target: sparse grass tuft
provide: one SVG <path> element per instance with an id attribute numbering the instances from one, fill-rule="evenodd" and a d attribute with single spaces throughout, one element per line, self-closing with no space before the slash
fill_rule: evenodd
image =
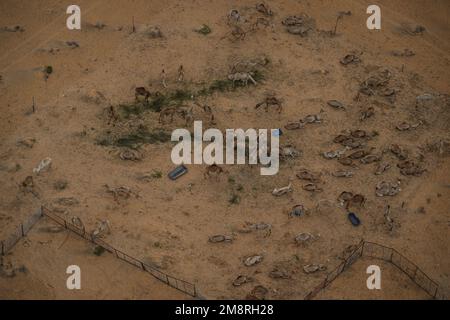
<path id="1" fill-rule="evenodd" d="M 47 75 L 49 75 L 53 73 L 53 67 L 51 66 L 45 66 L 44 71 Z"/>
<path id="2" fill-rule="evenodd" d="M 143 103 L 139 102 L 135 103 L 125 104 L 120 104 L 119 107 L 120 112 L 122 116 L 126 119 L 130 119 L 130 115 L 137 115 L 145 111 L 145 107 Z"/>
<path id="3" fill-rule="evenodd" d="M 153 170 L 151 174 L 150 173 L 151 178 L 155 179 L 159 179 L 162 178 L 162 172 L 159 170 Z"/>
<path id="4" fill-rule="evenodd" d="M 233 83 L 233 81 L 228 79 L 218 79 L 220 80 L 215 80 L 207 87 L 202 89 L 197 92 L 197 95 L 201 96 L 204 95 L 209 95 L 215 92 L 220 92 L 233 91 L 239 88 L 245 87 L 244 83 L 240 82 L 237 82 Z M 258 82 L 264 79 L 264 76 L 260 71 L 256 70 L 252 72 L 252 77 L 256 80 L 254 81 Z M 252 85 L 251 81 L 250 83 L 249 81 L 248 85 Z"/>
<path id="5" fill-rule="evenodd" d="M 96 245 L 93 250 L 94 255 L 99 256 L 100 256 L 106 251 L 104 247 L 97 245 Z"/>
<path id="6" fill-rule="evenodd" d="M 153 98 L 150 98 L 148 102 L 135 102 L 127 104 L 120 104 L 119 109 L 122 115 L 125 119 L 129 119 L 130 115 L 137 115 L 141 114 L 146 111 L 159 112 L 165 107 L 170 106 L 177 105 L 181 105 L 185 100 L 190 100 L 193 94 L 190 90 L 182 90 L 178 89 L 173 92 L 166 94 L 161 94 Z"/>
<path id="7" fill-rule="evenodd" d="M 109 146 L 124 147 L 128 148 L 135 149 L 142 144 L 154 144 L 163 143 L 167 142 L 171 140 L 171 134 L 166 131 L 161 129 L 157 129 L 150 131 L 145 129 L 141 129 L 136 132 L 125 134 L 116 139 L 109 136 L 97 141 L 97 144 L 104 146 Z"/>
<path id="8" fill-rule="evenodd" d="M 232 204 L 239 204 L 241 199 L 240 200 L 240 196 L 236 194 L 232 194 L 229 200 L 229 203 Z"/>
<path id="9" fill-rule="evenodd" d="M 178 89 L 168 97 L 169 101 L 175 100 L 176 102 L 181 103 L 187 100 L 190 100 L 193 95 L 192 92 L 191 92 L 187 90 L 182 90 Z"/>
<path id="10" fill-rule="evenodd" d="M 206 36 L 207 35 L 211 33 L 212 31 L 210 27 L 208 25 L 204 24 L 203 23 L 202 27 L 194 31 L 196 32 Z"/>
<path id="11" fill-rule="evenodd" d="M 141 130 L 141 131 L 127 135 L 122 136 L 115 141 L 115 145 L 119 147 L 128 147 L 132 148 L 140 144 L 155 144 L 167 142 L 171 140 L 171 135 L 167 132 L 161 129 L 157 129 L 150 132 Z"/>

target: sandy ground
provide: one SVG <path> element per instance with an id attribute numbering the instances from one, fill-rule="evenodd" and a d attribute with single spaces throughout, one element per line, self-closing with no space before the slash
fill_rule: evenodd
<path id="1" fill-rule="evenodd" d="M 449 85 L 450 63 L 449 20 L 450 6 L 448 1 L 379 1 L 382 9 L 382 31 L 370 31 L 365 27 L 367 2 L 363 1 L 269 1 L 274 16 L 267 18 L 270 25 L 248 33 L 243 40 L 232 41 L 226 15 L 232 7 L 238 9 L 243 17 L 243 27 L 248 29 L 251 22 L 262 16 L 251 1 L 78 1 L 82 11 L 82 31 L 70 31 L 65 28 L 67 2 L 59 1 L 7 1 L 0 2 L 0 26 L 22 25 L 25 32 L 0 32 L 0 99 L 1 103 L 0 124 L 0 234 L 2 239 L 42 203 L 66 218 L 79 216 L 88 230 L 93 230 L 99 219 L 109 219 L 113 230 L 105 239 L 136 257 L 147 259 L 166 272 L 196 284 L 203 295 L 209 298 L 245 298 L 256 284 L 268 288 L 268 299 L 300 299 L 325 276 L 325 272 L 304 274 L 303 265 L 324 263 L 330 271 L 339 263 L 338 256 L 349 245 L 358 243 L 362 238 L 396 248 L 445 288 L 450 286 L 449 224 L 450 218 L 449 151 L 435 152 L 436 143 L 450 139 Z M 217 128 L 282 128 L 288 123 L 322 111 L 324 121 L 298 130 L 284 130 L 281 145 L 291 145 L 303 152 L 301 157 L 283 162 L 277 176 L 261 177 L 257 166 L 224 166 L 225 172 L 218 178 L 204 178 L 205 166 L 188 166 L 189 174 L 174 182 L 165 175 L 174 167 L 170 159 L 172 143 L 145 144 L 138 147 L 142 161 L 124 161 L 119 158 L 120 147 L 99 145 L 102 139 L 141 128 L 172 130 L 185 124 L 180 120 L 167 124 L 158 123 L 159 113 L 149 111 L 127 119 L 121 116 L 113 124 L 108 118 L 108 106 L 134 102 L 134 87 L 145 86 L 151 92 L 169 93 L 178 90 L 194 91 L 215 80 L 226 78 L 234 61 L 266 56 L 271 62 L 262 69 L 264 79 L 254 86 L 199 97 L 199 102 L 212 106 Z M 122 262 L 103 257 L 92 256 L 83 240 L 72 239 L 57 249 L 63 234 L 40 234 L 38 225 L 29 237 L 29 248 L 16 247 L 13 262 L 31 271 L 11 279 L 0 278 L 1 297 L 10 298 L 75 298 L 64 287 L 66 265 L 75 259 L 86 268 L 87 290 L 75 294 L 77 298 L 179 298 L 179 294 L 168 288 L 152 296 L 153 281 L 146 275 L 132 274 Z M 377 164 L 358 164 L 350 168 L 322 157 L 321 152 L 342 149 L 332 139 L 346 129 L 376 130 L 378 135 L 367 143 L 379 155 L 394 143 L 408 149 L 410 159 L 421 162 L 427 170 L 418 177 L 401 175 L 398 167 L 399 160 L 389 152 L 383 153 L 383 159 L 393 167 L 381 175 L 374 175 Z M 380 96 L 357 95 L 360 83 L 386 69 L 391 73 L 389 88 L 396 89 L 395 102 Z M 367 199 L 363 208 L 354 208 L 363 223 L 357 229 L 350 224 L 336 198 L 344 191 L 362 194 Z M 305 37 L 288 33 L 280 22 L 288 15 L 306 13 L 316 21 L 316 30 Z M 311 193 L 301 187 L 307 183 L 294 177 L 301 167 L 321 173 L 322 193 Z M 395 282 L 386 298 L 422 297 L 395 275 L 386 280 Z M 254 106 L 264 98 L 267 91 L 272 91 L 283 100 L 283 112 L 255 110 Z M 374 187 L 381 181 L 394 182 L 401 179 L 401 192 L 393 197 L 376 197 Z M 325 297 L 340 299 L 351 296 L 356 287 L 339 280 Z M 129 187 L 136 196 L 116 201 L 103 185 Z M 241 233 L 245 222 L 271 224 L 270 236 L 264 231 Z M 301 232 L 313 233 L 319 239 L 305 247 L 295 245 L 294 237 Z M 334 38 L 319 30 L 333 30 L 337 12 L 351 10 L 352 16 L 344 16 Z M 159 26 L 164 37 L 152 39 L 140 32 L 145 24 Z M 361 53 L 361 63 L 343 66 L 338 61 L 352 51 Z M 37 176 L 31 171 L 46 156 L 53 160 L 51 169 Z M 288 212 L 295 204 L 303 204 L 310 211 L 307 216 L 288 218 Z M 271 196 L 271 190 L 288 184 L 291 178 L 294 192 L 282 197 Z M 234 235 L 233 243 L 209 244 L 208 237 L 217 234 Z M 253 267 L 244 266 L 242 259 L 253 254 L 263 255 L 263 262 Z M 235 288 L 231 283 L 239 274 L 254 278 L 252 282 Z M 413 130 L 399 132 L 395 127 L 404 121 L 423 124 Z M 425 93 L 433 94 L 433 101 L 417 108 L 416 97 Z M 383 214 L 388 204 L 395 227 L 389 232 Z M 337 178 L 331 174 L 342 169 L 354 171 L 353 178 Z M 347 108 L 337 111 L 326 104 L 332 98 L 343 102 Z M 375 116 L 360 121 L 361 110 L 373 106 Z M 31 193 L 20 186 L 30 174 L 35 184 Z M 275 279 L 269 276 L 274 269 L 282 269 L 290 279 Z M 423 25 L 427 30 L 420 35 L 412 35 L 406 31 L 416 25 Z M 356 266 L 344 276 L 366 281 Z M 163 177 L 143 180 L 137 178 L 156 169 Z M 193 32 L 206 23 L 213 31 L 206 36 Z M 413 50 L 414 57 L 394 56 L 392 51 Z M 180 64 L 185 68 L 185 80 L 180 83 L 176 81 Z M 111 282 L 98 279 L 100 269 L 110 273 Z M 53 72 L 45 81 L 43 67 L 52 65 Z M 68 197 L 78 200 L 70 207 L 59 199 Z M 22 139 L 35 139 L 32 147 L 17 143 Z M 160 82 L 163 68 L 167 75 L 167 89 Z M 80 47 L 68 48 L 65 41 L 76 41 Z M 133 15 L 138 32 L 130 35 Z M 101 30 L 92 26 L 99 21 L 106 25 Z M 51 241 L 51 246 L 38 245 L 37 241 Z M 64 189 L 57 187 L 62 180 L 68 183 Z M 197 110 L 193 115 L 200 119 L 204 114 Z"/>
<path id="2" fill-rule="evenodd" d="M 74 234 L 63 230 L 57 233 L 47 233 L 48 228 L 55 227 L 54 223 L 44 218 L 28 235 L 26 239 L 21 240 L 12 252 L 4 258 L 4 263 L 20 269 L 15 271 L 15 277 L 2 278 L 0 282 L 0 299 L 190 299 L 184 294 L 171 288 L 147 274 L 105 252 L 99 256 L 92 254 L 94 246 Z M 81 290 L 67 290 L 66 281 L 69 276 L 66 272 L 67 266 L 76 265 L 81 268 Z"/>
<path id="3" fill-rule="evenodd" d="M 327 289 L 320 292 L 315 299 L 335 299 L 337 298 L 345 300 L 373 300 L 377 299 L 390 300 L 404 299 L 421 300 L 431 299 L 430 297 L 407 276 L 391 264 L 383 261 L 373 260 L 365 258 L 359 260 L 354 264 L 331 284 Z M 381 270 L 381 289 L 368 290 L 366 283 L 368 275 L 366 273 L 367 267 L 373 265 L 379 266 Z"/>

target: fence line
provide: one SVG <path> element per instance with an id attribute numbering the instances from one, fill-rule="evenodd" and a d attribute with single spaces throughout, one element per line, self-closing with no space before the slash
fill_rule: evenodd
<path id="1" fill-rule="evenodd" d="M 36 223 L 43 215 L 42 207 L 37 210 L 37 211 L 27 218 L 27 220 L 19 225 L 9 237 L 5 240 L 1 241 L 0 247 L 0 251 L 1 257 L 5 255 L 16 245 L 18 241 L 26 235 Z"/>
<path id="2" fill-rule="evenodd" d="M 47 217 L 53 221 L 83 238 L 97 245 L 102 247 L 107 251 L 115 255 L 119 259 L 124 261 L 152 275 L 157 279 L 176 289 L 181 291 L 193 297 L 197 297 L 198 293 L 194 284 L 188 282 L 169 275 L 131 256 L 100 239 L 93 236 L 84 229 L 79 227 L 59 216 L 51 213 L 44 208 L 41 211 L 43 215 Z"/>
<path id="3" fill-rule="evenodd" d="M 448 299 L 443 289 L 416 265 L 393 248 L 376 243 L 362 240 L 344 259 L 334 270 L 327 274 L 325 279 L 305 296 L 305 300 L 313 299 L 316 295 L 324 289 L 361 257 L 369 257 L 379 259 L 388 262 L 392 264 L 405 274 L 416 284 L 434 299 L 443 300 Z M 133 257 L 114 247 L 106 242 L 87 233 L 84 228 L 79 227 L 59 216 L 51 213 L 42 206 L 24 222 L 19 225 L 15 230 L 7 239 L 0 242 L 0 252 L 2 256 L 9 252 L 20 239 L 24 237 L 39 220 L 41 217 L 45 216 L 49 218 L 66 229 L 71 231 L 83 238 L 103 248 L 107 251 L 113 254 L 118 258 L 150 274 L 160 281 L 193 297 L 199 296 L 195 285 L 186 281 L 171 276 Z"/>
<path id="4" fill-rule="evenodd" d="M 354 262 L 363 256 L 383 260 L 392 264 L 405 274 L 416 284 L 434 299 L 443 300 L 447 299 L 443 289 L 439 287 L 439 285 L 428 276 L 416 265 L 397 251 L 395 249 L 379 244 L 362 240 L 350 254 L 331 272 L 327 276 L 323 281 L 306 295 L 304 299 L 307 300 L 313 299 L 319 292 L 323 290 L 343 272 L 349 268 Z"/>

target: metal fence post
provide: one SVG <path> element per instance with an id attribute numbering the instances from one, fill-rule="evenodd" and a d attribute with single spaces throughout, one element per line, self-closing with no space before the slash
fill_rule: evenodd
<path id="1" fill-rule="evenodd" d="M 419 268 L 416 266 L 415 265 L 415 270 L 413 278 L 413 280 L 416 284 L 416 278 L 417 272 Z"/>

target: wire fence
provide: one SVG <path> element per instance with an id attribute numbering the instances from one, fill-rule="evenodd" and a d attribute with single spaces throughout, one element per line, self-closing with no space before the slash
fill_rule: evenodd
<path id="1" fill-rule="evenodd" d="M 382 260 L 391 263 L 404 273 L 416 284 L 434 299 L 443 300 L 448 299 L 447 295 L 441 287 L 427 275 L 416 265 L 393 248 L 379 244 L 362 240 L 353 250 L 344 255 L 344 259 L 334 270 L 327 274 L 325 279 L 305 296 L 305 300 L 313 299 L 342 273 L 346 270 L 356 261 L 363 256 Z M 93 236 L 83 228 L 72 223 L 42 207 L 41 207 L 24 222 L 20 224 L 6 240 L 1 241 L 0 253 L 3 256 L 10 251 L 21 238 L 23 238 L 40 219 L 44 215 L 53 221 L 83 238 L 103 248 L 107 251 L 114 254 L 118 258 L 150 274 L 159 280 L 174 288 L 179 290 L 193 297 L 199 297 L 198 292 L 195 285 L 186 281 L 171 276 L 131 256 L 116 248 L 99 238 Z"/>
<path id="2" fill-rule="evenodd" d="M 19 225 L 7 239 L 1 241 L 1 245 L 0 252 L 2 256 L 6 255 L 16 244 L 21 238 L 23 238 L 43 215 L 42 208 L 39 208 L 36 212 L 31 215 L 27 220 Z"/>
<path id="3" fill-rule="evenodd" d="M 304 300 L 312 300 L 317 294 L 323 290 L 343 272 L 349 268 L 353 263 L 361 257 L 369 257 L 383 260 L 392 264 L 404 273 L 416 284 L 434 299 L 441 300 L 446 300 L 447 297 L 442 288 L 434 281 L 429 277 L 416 265 L 393 248 L 387 247 L 383 245 L 363 240 L 352 250 L 338 267 L 328 274 L 326 278 L 317 286 L 305 296 Z"/>
<path id="4" fill-rule="evenodd" d="M 83 228 L 75 225 L 61 217 L 52 213 L 43 207 L 42 214 L 65 228 L 73 232 L 83 238 L 103 248 L 107 251 L 114 254 L 117 258 L 122 260 L 150 274 L 159 280 L 174 288 L 179 290 L 193 297 L 197 297 L 198 293 L 194 284 L 188 282 L 174 277 L 162 272 L 159 270 L 127 254 L 104 241 L 97 237 L 94 237 Z"/>

